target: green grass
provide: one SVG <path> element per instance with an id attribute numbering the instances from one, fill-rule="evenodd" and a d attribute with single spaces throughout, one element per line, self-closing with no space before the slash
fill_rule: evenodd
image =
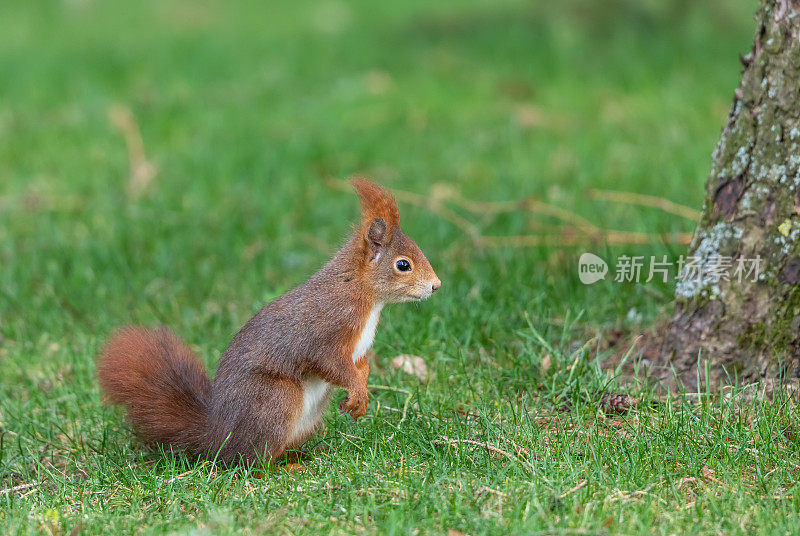
<path id="1" fill-rule="evenodd" d="M 562 3 L 474 0 L 375 2 L 146 1 L 121 3 L 67 0 L 0 3 L 0 490 L 27 483 L 32 487 L 0 494 L 0 534 L 273 534 L 437 534 L 636 533 L 681 534 L 798 532 L 798 425 L 794 402 L 708 396 L 697 402 L 656 398 L 650 385 L 621 378 L 601 367 L 603 356 L 577 350 L 594 334 L 610 329 L 633 331 L 669 311 L 671 284 L 579 283 L 575 267 L 583 247 L 475 248 L 454 224 L 419 206 L 401 203 L 402 228 L 426 251 L 444 286 L 429 302 L 387 308 L 377 333 L 369 415 L 356 423 L 336 415 L 333 403 L 322 431 L 309 443 L 330 449 L 304 459 L 305 473 L 256 475 L 149 449 L 133 436 L 120 410 L 103 406 L 93 370 L 94 357 L 108 333 L 121 323 L 166 324 L 192 344 L 212 371 L 231 336 L 262 304 L 302 281 L 333 252 L 358 214 L 355 196 L 330 187 L 328 180 L 362 172 L 394 189 L 426 194 L 445 185 L 474 200 L 536 199 L 571 211 L 603 227 L 657 234 L 693 231 L 693 222 L 652 209 L 589 200 L 583 193 L 591 187 L 656 195 L 699 209 L 710 160 L 740 72 L 737 56 L 751 44 L 753 2 L 566 1 Z M 115 106 L 130 109 L 157 177 L 140 198 L 128 194 L 129 160 L 124 137 L 108 118 Z M 526 235 L 560 222 L 529 213 L 469 217 L 487 235 Z M 625 416 L 607 417 L 598 408 L 597 393 L 621 390 L 643 398 L 638 408 Z M 681 255 L 683 247 L 654 240 L 649 245 L 586 248 L 602 255 Z M 389 365 L 400 352 L 423 356 L 433 376 L 426 385 Z"/>

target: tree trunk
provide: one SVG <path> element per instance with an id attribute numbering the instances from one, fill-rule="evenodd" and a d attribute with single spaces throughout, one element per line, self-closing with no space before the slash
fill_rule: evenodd
<path id="1" fill-rule="evenodd" d="M 667 365 L 667 383 L 674 373 L 687 390 L 694 391 L 709 384 L 759 382 L 770 393 L 779 383 L 800 375 L 800 143 L 800 0 L 762 0 L 756 15 L 757 28 L 751 53 L 741 59 L 745 67 L 722 136 L 713 154 L 713 167 L 707 182 L 703 216 L 693 238 L 682 275 L 676 287 L 675 312 L 666 329 L 661 347 L 662 364 Z M 728 279 L 720 275 L 726 265 Z"/>

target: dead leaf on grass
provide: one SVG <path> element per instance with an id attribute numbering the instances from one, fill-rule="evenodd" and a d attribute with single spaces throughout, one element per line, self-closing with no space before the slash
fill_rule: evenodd
<path id="1" fill-rule="evenodd" d="M 547 372 L 551 367 L 551 355 L 548 353 L 543 357 L 541 361 L 541 365 L 540 365 L 543 372 Z"/>
<path id="2" fill-rule="evenodd" d="M 429 378 L 429 375 L 425 361 L 421 357 L 408 354 L 401 354 L 394 358 L 391 363 L 393 368 L 402 370 L 407 373 L 415 376 L 423 383 L 427 382 Z"/>

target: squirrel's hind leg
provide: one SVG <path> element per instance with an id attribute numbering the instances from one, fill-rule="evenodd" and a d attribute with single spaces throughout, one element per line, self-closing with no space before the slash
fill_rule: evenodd
<path id="1" fill-rule="evenodd" d="M 329 383 L 316 376 L 308 376 L 301 382 L 302 394 L 302 410 L 299 416 L 293 423 L 291 436 L 289 441 L 288 448 L 298 448 L 313 434 L 319 426 L 324 412 L 327 407 L 331 391 L 331 387 Z"/>
<path id="2" fill-rule="evenodd" d="M 295 381 L 260 374 L 237 380 L 237 392 L 244 395 L 224 406 L 237 408 L 236 416 L 218 418 L 226 432 L 219 437 L 217 443 L 222 445 L 219 451 L 221 459 L 232 461 L 238 459 L 248 464 L 252 464 L 260 461 L 273 462 L 278 460 L 290 445 L 294 422 L 298 419 L 303 397 L 302 387 Z"/>

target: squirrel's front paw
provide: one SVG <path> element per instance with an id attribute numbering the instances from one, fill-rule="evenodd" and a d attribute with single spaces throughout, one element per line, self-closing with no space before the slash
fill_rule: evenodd
<path id="1" fill-rule="evenodd" d="M 346 398 L 342 400 L 339 406 L 341 414 L 350 413 L 354 421 L 360 417 L 364 416 L 366 412 L 368 401 L 368 393 L 365 389 L 364 391 L 353 392 L 349 392 Z"/>

